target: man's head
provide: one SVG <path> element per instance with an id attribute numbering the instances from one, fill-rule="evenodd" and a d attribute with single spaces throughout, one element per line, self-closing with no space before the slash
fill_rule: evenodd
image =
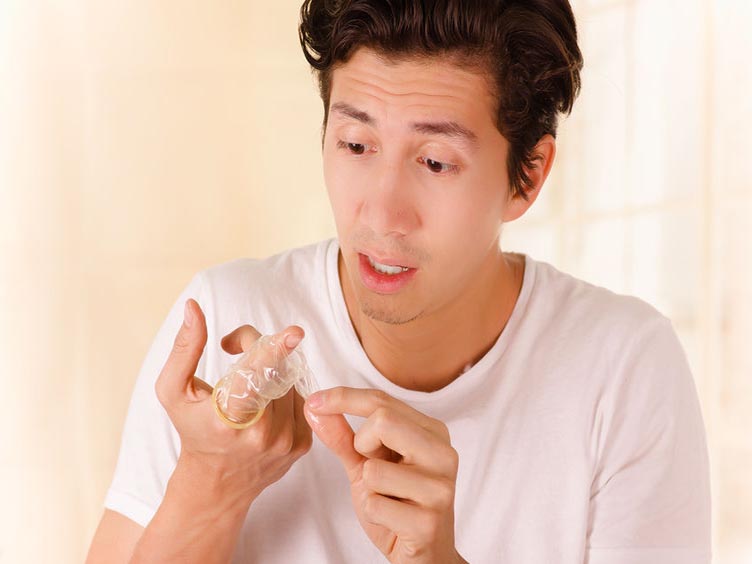
<path id="1" fill-rule="evenodd" d="M 522 215 L 533 202 L 553 162 L 558 114 L 570 111 L 579 89 L 579 71 L 582 65 L 571 8 L 566 1 L 439 0 L 431 3 L 418 0 L 306 0 L 301 9 L 300 40 L 307 58 L 316 72 L 324 107 L 322 142 L 325 176 L 347 270 L 363 311 L 372 319 L 401 324 L 437 310 L 467 290 L 478 276 L 488 275 L 497 251 L 501 225 Z M 363 278 L 363 255 L 412 268 L 404 284 L 388 284 Z"/>

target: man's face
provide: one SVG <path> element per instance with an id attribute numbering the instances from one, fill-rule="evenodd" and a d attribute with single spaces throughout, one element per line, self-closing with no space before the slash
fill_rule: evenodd
<path id="1" fill-rule="evenodd" d="M 368 49 L 359 49 L 347 63 L 333 72 L 330 108 L 323 149 L 324 176 L 337 227 L 340 245 L 350 287 L 364 314 L 373 319 L 398 325 L 435 312 L 461 295 L 483 272 L 488 273 L 498 258 L 498 240 L 509 192 L 506 164 L 508 143 L 495 127 L 495 100 L 483 76 L 439 59 L 426 62 L 403 62 L 389 66 Z M 386 264 L 410 268 L 395 275 L 378 273 L 367 257 Z"/>

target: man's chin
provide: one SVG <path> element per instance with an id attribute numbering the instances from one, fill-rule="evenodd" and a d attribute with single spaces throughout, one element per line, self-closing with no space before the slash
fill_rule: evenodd
<path id="1" fill-rule="evenodd" d="M 376 303 L 382 300 L 370 297 L 359 299 L 361 312 L 367 317 L 372 320 L 392 325 L 401 325 L 406 324 L 420 317 L 420 314 L 413 311 L 408 311 L 396 304 Z M 386 301 L 390 298 L 385 295 Z"/>

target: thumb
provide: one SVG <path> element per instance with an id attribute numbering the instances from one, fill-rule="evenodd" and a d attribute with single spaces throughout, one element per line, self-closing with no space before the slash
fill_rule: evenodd
<path id="1" fill-rule="evenodd" d="M 193 384 L 196 370 L 207 340 L 207 331 L 205 317 L 198 303 L 192 299 L 188 299 L 185 304 L 184 315 L 184 320 L 176 336 L 173 347 L 156 383 L 157 394 L 162 403 L 171 402 L 178 398 L 183 398 Z"/>
<path id="2" fill-rule="evenodd" d="M 325 415 L 311 412 L 307 404 L 304 407 L 304 414 L 312 430 L 322 442 L 327 447 L 341 460 L 349 480 L 352 484 L 362 477 L 363 462 L 367 459 L 354 449 L 354 433 L 343 414 L 329 414 Z"/>

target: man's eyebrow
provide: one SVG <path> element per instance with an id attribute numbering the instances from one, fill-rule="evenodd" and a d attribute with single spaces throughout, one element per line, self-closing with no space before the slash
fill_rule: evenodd
<path id="1" fill-rule="evenodd" d="M 464 126 L 454 121 L 449 120 L 436 122 L 423 122 L 411 123 L 410 126 L 413 131 L 429 135 L 441 135 L 458 139 L 472 146 L 477 146 L 478 138 L 475 133 Z M 331 105 L 330 112 L 340 114 L 368 125 L 377 126 L 377 121 L 365 111 L 360 110 L 345 102 L 336 102 Z"/>
<path id="2" fill-rule="evenodd" d="M 411 124 L 412 129 L 417 132 L 429 135 L 441 135 L 462 140 L 473 146 L 477 145 L 477 136 L 475 133 L 458 123 L 453 121 L 442 121 L 438 122 L 420 122 Z"/>
<path id="3" fill-rule="evenodd" d="M 361 122 L 367 125 L 375 125 L 376 121 L 374 118 L 364 111 L 358 109 L 344 102 L 336 102 L 330 106 L 330 112 L 334 113 L 338 113 Z"/>

